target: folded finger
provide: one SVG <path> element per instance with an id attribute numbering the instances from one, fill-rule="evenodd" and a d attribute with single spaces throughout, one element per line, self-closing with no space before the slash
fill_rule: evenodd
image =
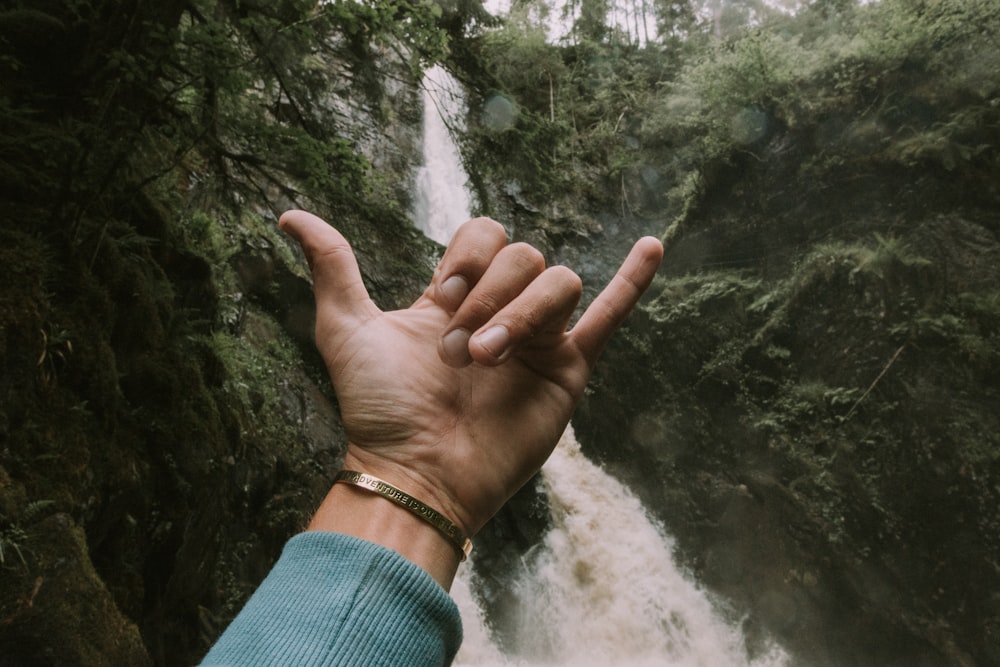
<path id="1" fill-rule="evenodd" d="M 555 266 L 547 269 L 520 292 L 517 296 L 501 309 L 472 336 L 469 345 L 470 356 L 477 362 L 484 365 L 497 365 L 504 362 L 522 345 L 538 336 L 546 334 L 563 334 L 582 294 L 582 284 L 580 278 L 571 270 L 563 266 Z"/>
<path id="2" fill-rule="evenodd" d="M 460 304 L 447 327 L 439 345 L 440 357 L 450 365 L 459 367 L 472 362 L 468 347 L 470 335 L 493 317 L 513 300 L 545 270 L 545 259 L 539 251 L 527 244 L 517 243 L 505 247 L 497 253 L 479 280 Z"/>

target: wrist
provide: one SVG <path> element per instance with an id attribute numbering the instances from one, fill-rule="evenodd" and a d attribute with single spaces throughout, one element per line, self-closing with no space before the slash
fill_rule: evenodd
<path id="1" fill-rule="evenodd" d="M 307 529 L 342 533 L 370 541 L 395 551 L 428 572 L 444 589 L 449 590 L 459 564 L 459 554 L 453 542 L 434 526 L 410 511 L 388 499 L 366 489 L 346 484 L 334 484 L 312 519 Z"/>
<path id="2" fill-rule="evenodd" d="M 344 469 L 360 472 L 385 481 L 429 506 L 455 526 L 460 534 L 471 538 L 482 526 L 484 522 L 477 522 L 472 517 L 476 514 L 469 511 L 471 504 L 460 502 L 456 495 L 441 480 L 442 475 L 427 474 L 425 468 L 435 471 L 433 465 L 417 465 L 412 461 L 401 463 L 390 458 L 377 455 L 351 444 L 348 448 L 344 462 Z"/>
<path id="3" fill-rule="evenodd" d="M 435 528 L 450 541 L 455 548 L 460 561 L 465 561 L 472 549 L 472 542 L 455 523 L 432 507 L 402 490 L 373 475 L 352 470 L 342 470 L 335 478 L 334 482 L 352 485 L 368 491 L 382 497 L 406 510 Z"/>

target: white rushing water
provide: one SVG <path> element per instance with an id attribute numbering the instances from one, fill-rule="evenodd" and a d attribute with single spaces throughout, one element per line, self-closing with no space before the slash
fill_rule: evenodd
<path id="1" fill-rule="evenodd" d="M 518 628 L 506 654 L 494 643 L 484 614 L 475 601 L 470 562 L 462 567 L 451 592 L 462 614 L 465 640 L 455 663 L 456 667 L 587 667 L 735 666 L 774 667 L 787 662 L 779 649 L 753 661 L 747 659 L 742 634 L 718 615 L 705 592 L 677 567 L 672 554 L 672 543 L 648 514 L 634 494 L 583 455 L 570 426 L 542 471 L 553 526 L 540 546 L 525 561 L 522 573 L 509 584 L 519 590 Z M 460 88 L 443 69 L 435 66 L 425 77 L 424 164 L 417 176 L 417 220 L 427 235 L 444 244 L 470 215 L 470 200 L 465 187 L 467 179 L 442 114 L 461 114 Z"/>
<path id="2" fill-rule="evenodd" d="M 461 667 L 586 667 L 627 666 L 631 667 L 694 666 L 715 667 L 749 665 L 764 667 L 784 665 L 787 659 L 778 648 L 752 661 L 747 658 L 743 635 L 719 616 L 706 593 L 678 568 L 672 555 L 672 543 L 650 517 L 633 493 L 584 456 L 570 426 L 542 471 L 553 527 L 512 586 L 519 589 L 518 627 L 511 656 L 504 656 L 492 642 L 485 620 L 472 594 L 466 565 L 453 592 L 461 611 L 467 636 L 455 664 Z"/>
<path id="3" fill-rule="evenodd" d="M 463 126 L 464 110 L 463 96 L 456 81 L 439 64 L 427 69 L 422 85 L 423 118 L 422 122 L 423 136 L 422 164 L 417 171 L 415 197 L 415 219 L 429 238 L 446 245 L 457 228 L 470 217 L 471 202 L 467 185 L 468 177 L 462 165 L 459 152 L 448 128 L 449 124 L 457 128 Z"/>

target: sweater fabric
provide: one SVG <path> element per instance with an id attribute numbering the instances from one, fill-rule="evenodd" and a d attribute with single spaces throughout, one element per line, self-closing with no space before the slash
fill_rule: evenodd
<path id="1" fill-rule="evenodd" d="M 304 667 L 442 666 L 451 664 L 463 638 L 459 610 L 450 596 L 426 571 L 392 550 L 364 540 L 332 532 L 309 531 L 289 539 L 278 562 L 203 660 L 202 667 L 268 666 L 289 665 Z"/>

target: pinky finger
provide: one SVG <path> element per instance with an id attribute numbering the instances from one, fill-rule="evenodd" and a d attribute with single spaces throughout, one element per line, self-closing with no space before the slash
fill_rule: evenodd
<path id="1" fill-rule="evenodd" d="M 663 256 L 663 248 L 660 241 L 652 237 L 645 237 L 637 241 L 614 277 L 587 309 L 573 328 L 570 334 L 591 367 L 610 338 L 625 319 L 651 283 Z"/>

